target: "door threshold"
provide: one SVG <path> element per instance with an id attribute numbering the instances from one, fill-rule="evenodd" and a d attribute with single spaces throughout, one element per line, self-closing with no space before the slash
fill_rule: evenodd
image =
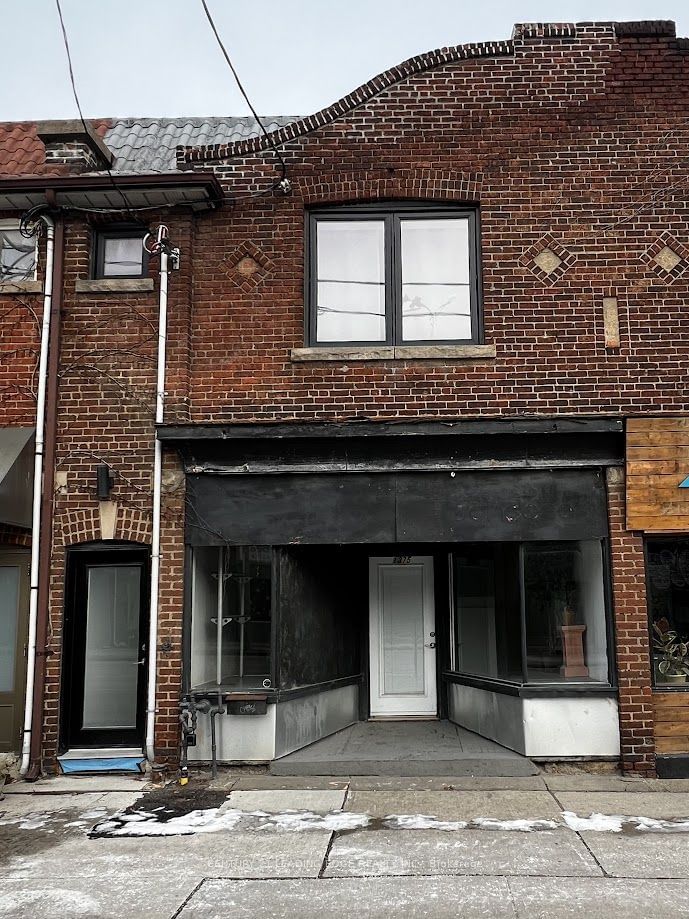
<path id="1" fill-rule="evenodd" d="M 71 748 L 58 756 L 59 760 L 68 760 L 75 759 L 79 760 L 92 759 L 117 758 L 134 758 L 143 756 L 141 747 L 90 747 L 86 748 Z"/>
<path id="2" fill-rule="evenodd" d="M 436 721 L 440 720 L 437 714 L 435 715 L 370 715 L 367 721 L 384 722 L 426 721 Z"/>

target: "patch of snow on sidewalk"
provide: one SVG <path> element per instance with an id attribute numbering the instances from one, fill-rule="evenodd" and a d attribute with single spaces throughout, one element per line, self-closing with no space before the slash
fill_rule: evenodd
<path id="1" fill-rule="evenodd" d="M 563 814 L 564 823 L 575 832 L 609 832 L 620 833 L 625 828 L 641 831 L 652 832 L 689 832 L 689 820 L 664 820 L 639 816 L 621 815 L 606 815 L 598 813 L 593 813 L 588 817 L 581 817 L 572 812 L 566 811 Z"/>
<path id="2" fill-rule="evenodd" d="M 412 829 L 417 830 L 432 829 L 452 831 L 456 830 L 465 829 L 468 825 L 466 821 L 443 821 L 434 816 L 418 814 L 394 814 L 385 816 L 383 822 L 386 827 L 391 828 Z"/>

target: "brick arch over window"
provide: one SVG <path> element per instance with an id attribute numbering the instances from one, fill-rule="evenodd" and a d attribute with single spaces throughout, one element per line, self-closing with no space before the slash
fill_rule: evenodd
<path id="1" fill-rule="evenodd" d="M 423 168 L 397 170 L 391 175 L 380 176 L 359 172 L 343 173 L 336 176 L 299 177 L 296 184 L 305 206 L 320 204 L 393 200 L 430 200 L 468 203 L 479 201 L 483 182 L 483 173 L 469 173 L 445 172 Z"/>
<path id="2" fill-rule="evenodd" d="M 119 506 L 116 512 L 114 534 L 104 534 L 101 525 L 101 515 L 98 508 L 88 508 L 68 511 L 57 515 L 56 519 L 59 535 L 59 541 L 66 547 L 80 543 L 100 541 L 106 539 L 147 544 L 151 542 L 151 521 L 150 514 L 139 509 Z"/>

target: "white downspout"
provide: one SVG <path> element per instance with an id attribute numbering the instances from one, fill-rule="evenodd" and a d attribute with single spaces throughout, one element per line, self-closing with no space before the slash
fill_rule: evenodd
<path id="1" fill-rule="evenodd" d="M 31 744 L 36 654 L 41 525 L 41 507 L 43 491 L 43 461 L 45 442 L 45 411 L 50 325 L 52 307 L 55 227 L 54 220 L 44 213 L 39 219 L 46 225 L 46 259 L 38 373 L 32 516 L 30 578 L 29 629 L 28 634 L 26 687 L 20 775 L 25 775 L 29 769 Z"/>
<path id="2" fill-rule="evenodd" d="M 153 765 L 155 757 L 154 737 L 156 706 L 159 589 L 160 571 L 160 524 L 162 469 L 162 445 L 156 430 L 154 446 L 153 495 L 151 555 L 150 616 L 148 655 L 147 711 L 146 732 L 146 756 L 149 764 Z M 164 419 L 168 285 L 169 259 L 166 239 L 165 244 L 160 246 L 160 284 L 156 400 L 155 423 L 160 424 Z"/>

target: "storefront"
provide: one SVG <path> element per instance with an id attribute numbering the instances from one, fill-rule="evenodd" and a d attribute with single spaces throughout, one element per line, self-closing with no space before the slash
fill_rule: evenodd
<path id="1" fill-rule="evenodd" d="M 181 451 L 187 474 L 187 582 L 185 692 L 224 698 L 231 712 L 218 719 L 219 759 L 264 761 L 287 754 L 360 719 L 446 718 L 528 756 L 552 759 L 573 757 L 616 758 L 620 751 L 611 618 L 605 467 L 622 463 L 622 434 L 620 421 L 470 422 L 423 424 L 186 427 L 162 429 L 161 438 Z M 202 727 L 195 757 L 209 758 Z"/>

